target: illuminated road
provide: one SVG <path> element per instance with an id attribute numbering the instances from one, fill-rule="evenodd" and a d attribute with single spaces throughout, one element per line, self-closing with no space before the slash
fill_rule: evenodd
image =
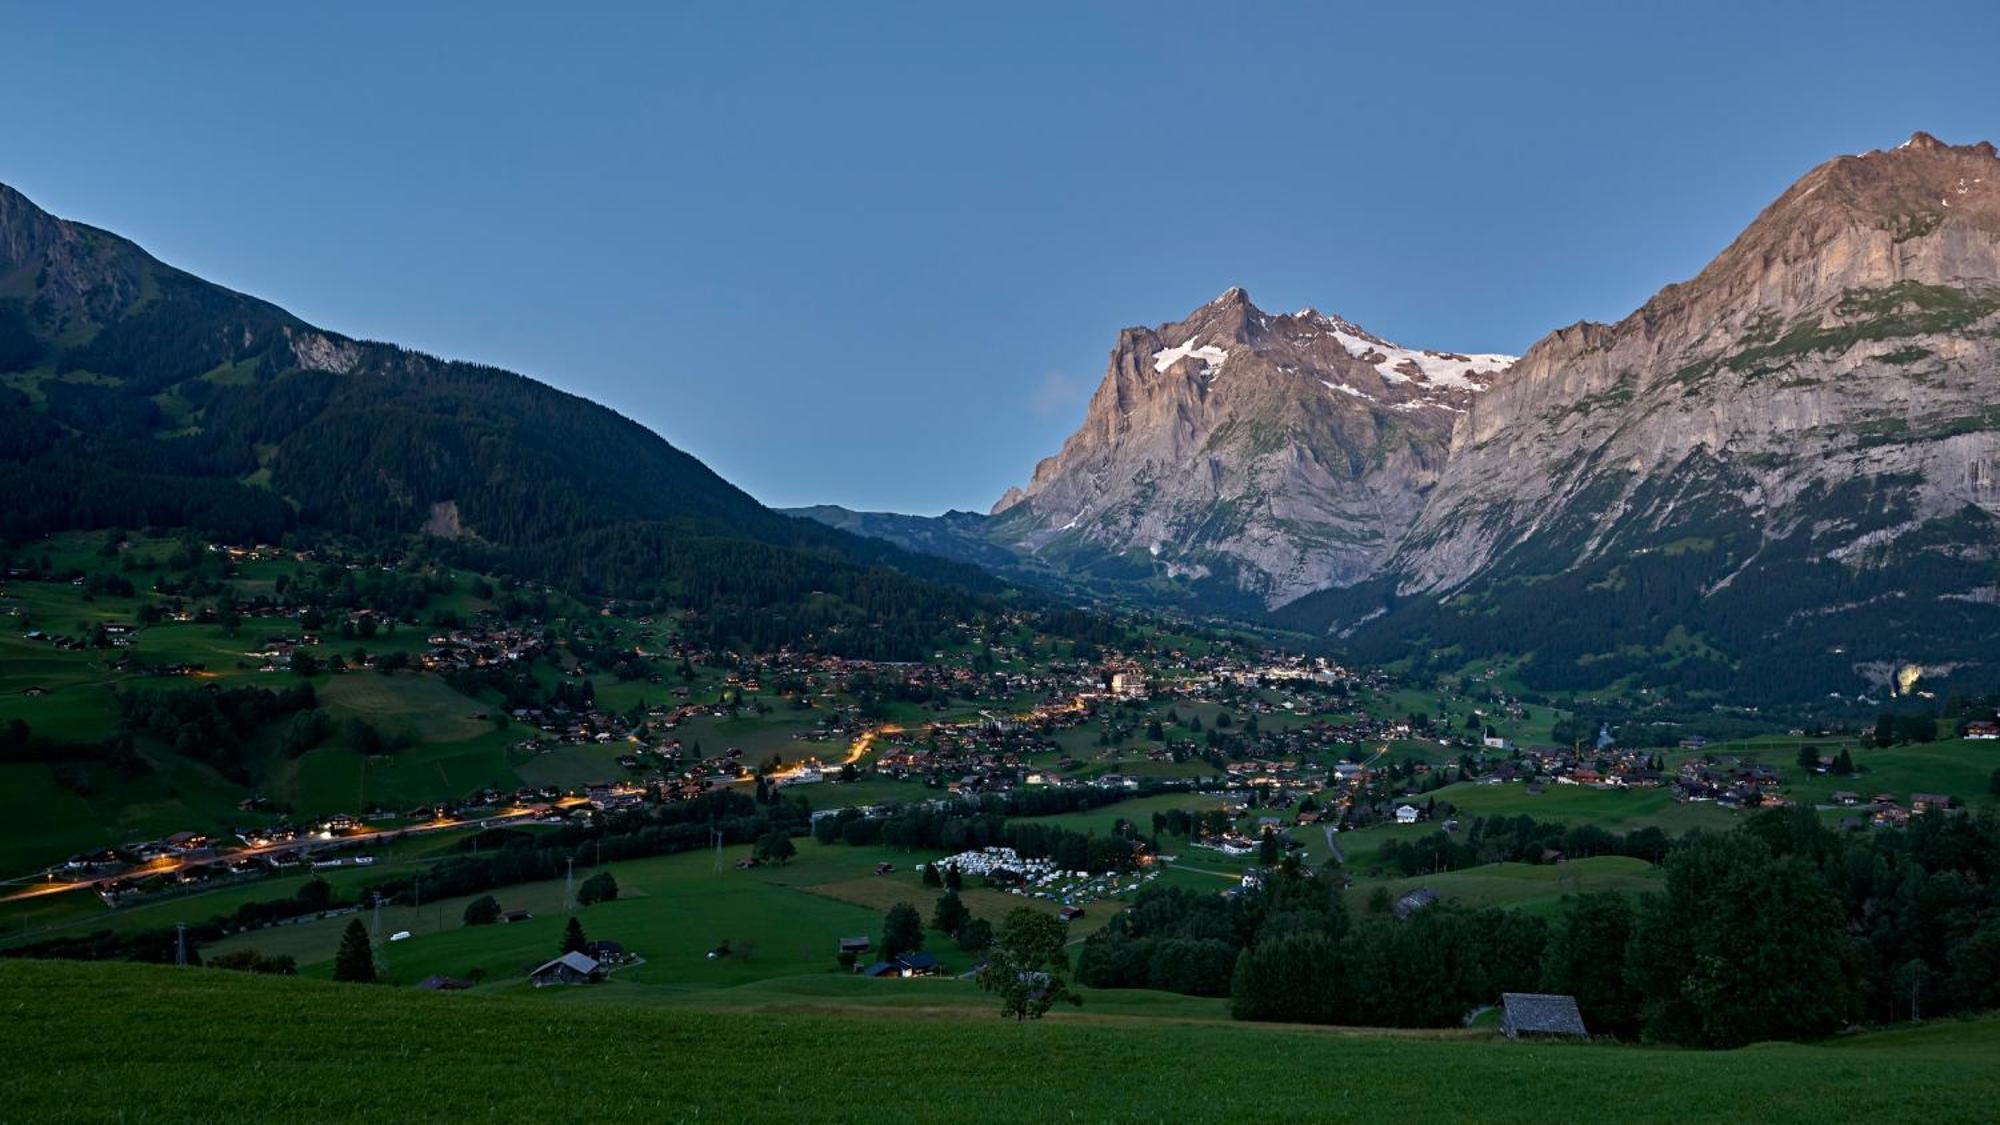
<path id="1" fill-rule="evenodd" d="M 802 776 L 806 771 L 827 768 L 837 769 L 856 764 L 867 754 L 876 740 L 885 735 L 973 728 L 987 725 L 991 720 L 983 718 L 950 722 L 940 721 L 923 724 L 912 731 L 900 724 L 882 724 L 865 730 L 850 746 L 848 752 L 842 761 L 830 767 L 822 767 L 816 758 L 807 759 L 788 768 L 766 775 L 767 780 L 780 783 Z M 1044 704 L 1010 716 L 1011 721 L 1034 721 L 1066 714 L 1077 714 L 1088 710 L 1084 698 L 1079 695 L 1066 704 L 1056 705 Z M 754 776 L 735 779 L 731 784 L 748 784 L 754 782 Z"/>
<path id="2" fill-rule="evenodd" d="M 199 860 L 158 860 L 109 875 L 71 882 L 33 876 L 33 885 L 17 892 L 0 897 L 0 904 L 81 889 L 94 889 L 123 879 L 144 878 L 175 873 L 187 867 L 239 861 L 245 859 L 279 856 L 332 846 L 348 846 L 392 839 L 406 835 L 465 828 L 483 828 L 515 823 L 541 817 L 558 808 L 578 803 L 579 799 L 571 798 L 561 802 L 514 808 L 494 816 L 464 820 L 440 820 L 391 829 L 377 829 L 329 838 L 312 838 L 241 848 Z"/>

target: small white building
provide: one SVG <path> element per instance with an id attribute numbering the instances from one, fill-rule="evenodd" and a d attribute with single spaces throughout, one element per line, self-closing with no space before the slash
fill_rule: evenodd
<path id="1" fill-rule="evenodd" d="M 1421 814 L 1419 809 L 1412 805 L 1404 804 L 1395 808 L 1395 817 L 1398 824 L 1415 824 L 1419 819 Z"/>

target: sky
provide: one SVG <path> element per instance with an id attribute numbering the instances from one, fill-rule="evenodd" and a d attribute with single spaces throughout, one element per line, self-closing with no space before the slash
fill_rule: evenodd
<path id="1" fill-rule="evenodd" d="M 1077 427 L 1121 326 L 1172 322 L 1234 284 L 1273 312 L 1313 305 L 1408 346 L 1517 353 L 1556 326 L 1622 317 L 1663 284 L 1691 276 L 1792 180 L 1830 156 L 1893 146 L 1920 128 L 1955 143 L 2000 138 L 2000 4 L 1678 3 L 589 4 L 344 3 L 324 5 L 0 3 L 14 108 L 0 132 L 0 177 L 52 212 L 120 232 L 172 264 L 279 304 L 323 328 L 521 371 L 634 417 L 766 502 L 919 512 L 985 508 Z"/>

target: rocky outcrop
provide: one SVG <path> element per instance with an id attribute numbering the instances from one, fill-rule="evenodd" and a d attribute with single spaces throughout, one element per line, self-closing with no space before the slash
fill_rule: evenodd
<path id="1" fill-rule="evenodd" d="M 1309 309 L 1283 316 L 1264 313 L 1239 289 L 1231 289 L 1176 324 L 1123 330 L 1080 429 L 1036 469 L 1025 489 L 1011 489 L 994 507 L 990 535 L 1050 564 L 1152 584 L 1192 584 L 1273 606 L 1328 585 L 1347 584 L 1376 571 L 1401 540 L 1442 469 L 1453 424 L 1506 370 L 1513 357 L 1404 349 L 1340 319 Z"/>

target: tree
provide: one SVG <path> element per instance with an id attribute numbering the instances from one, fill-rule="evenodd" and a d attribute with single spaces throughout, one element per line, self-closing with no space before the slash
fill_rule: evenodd
<path id="1" fill-rule="evenodd" d="M 1625 974 L 1625 956 L 1635 921 L 1635 911 L 1629 899 L 1616 891 L 1581 895 L 1567 899 L 1543 954 L 1541 988 L 1546 992 L 1574 995 L 1586 1025 L 1592 1032 L 1628 1036 L 1639 1030 L 1640 996 Z"/>
<path id="2" fill-rule="evenodd" d="M 957 892 L 946 891 L 936 902 L 931 924 L 932 928 L 948 935 L 956 935 L 970 919 L 970 911 L 966 908 Z"/>
<path id="3" fill-rule="evenodd" d="M 967 921 L 956 934 L 956 943 L 961 950 L 972 952 L 982 951 L 989 947 L 994 939 L 992 925 L 983 919 L 974 917 Z"/>
<path id="4" fill-rule="evenodd" d="M 946 866 L 944 874 L 944 885 L 955 892 L 963 889 L 963 876 L 956 864 Z"/>
<path id="5" fill-rule="evenodd" d="M 924 886 L 931 888 L 940 888 L 943 884 L 943 880 L 939 872 L 939 865 L 935 863 L 928 863 L 923 866 L 921 880 Z"/>
<path id="6" fill-rule="evenodd" d="M 924 942 L 924 929 L 922 919 L 915 907 L 908 903 L 898 903 L 890 908 L 885 917 L 883 938 L 880 944 L 880 956 L 885 960 L 891 960 L 904 953 L 922 950 Z"/>
<path id="7" fill-rule="evenodd" d="M 333 892 L 330 884 L 323 879 L 316 876 L 298 888 L 295 896 L 298 903 L 308 911 L 325 911 L 333 902 Z"/>
<path id="8" fill-rule="evenodd" d="M 1816 772 L 1819 767 L 1819 756 L 1817 747 L 1809 744 L 1801 744 L 1797 754 L 1797 763 L 1799 768 L 1809 773 Z"/>
<path id="9" fill-rule="evenodd" d="M 359 917 L 352 918 L 343 932 L 334 963 L 333 980 L 342 982 L 372 983 L 377 980 L 374 953 L 368 932 Z"/>
<path id="10" fill-rule="evenodd" d="M 1667 893 L 1647 898 L 1627 952 L 1628 971 L 1644 997 L 1643 1026 L 1647 1039 L 1724 1049 L 1762 1040 L 1816 1038 L 1836 1031 L 1859 1014 L 1858 965 L 1839 900 L 1808 862 L 1796 855 L 1775 859 L 1770 845 L 1754 834 L 1736 833 L 1725 836 L 1693 836 L 1665 861 Z"/>
<path id="11" fill-rule="evenodd" d="M 565 929 L 559 953 L 584 952 L 589 944 L 579 919 L 572 914 Z"/>
<path id="12" fill-rule="evenodd" d="M 616 901 L 619 893 L 617 882 L 610 871 L 602 871 L 593 875 L 582 883 L 578 889 L 577 898 L 579 904 L 587 906 L 602 902 Z"/>
<path id="13" fill-rule="evenodd" d="M 759 838 L 755 851 L 757 858 L 782 865 L 797 855 L 797 849 L 788 832 L 782 829 L 774 829 Z"/>
<path id="14" fill-rule="evenodd" d="M 1020 906 L 1009 913 L 989 952 L 988 961 L 977 977 L 980 987 L 999 996 L 1002 1016 L 1022 1021 L 1041 1018 L 1058 1001 L 1081 1005 L 1081 997 L 1072 992 L 1066 979 L 1070 964 L 1064 949 L 1067 931 L 1053 915 Z"/>
<path id="15" fill-rule="evenodd" d="M 496 898 L 490 895 L 485 895 L 475 899 L 466 906 L 463 915 L 464 925 L 485 925 L 497 922 L 501 914 L 501 908 Z"/>
<path id="16" fill-rule="evenodd" d="M 1268 868 L 1276 865 L 1281 855 L 1280 845 L 1275 832 L 1265 832 L 1261 837 L 1259 844 L 1258 861 L 1260 865 Z"/>

